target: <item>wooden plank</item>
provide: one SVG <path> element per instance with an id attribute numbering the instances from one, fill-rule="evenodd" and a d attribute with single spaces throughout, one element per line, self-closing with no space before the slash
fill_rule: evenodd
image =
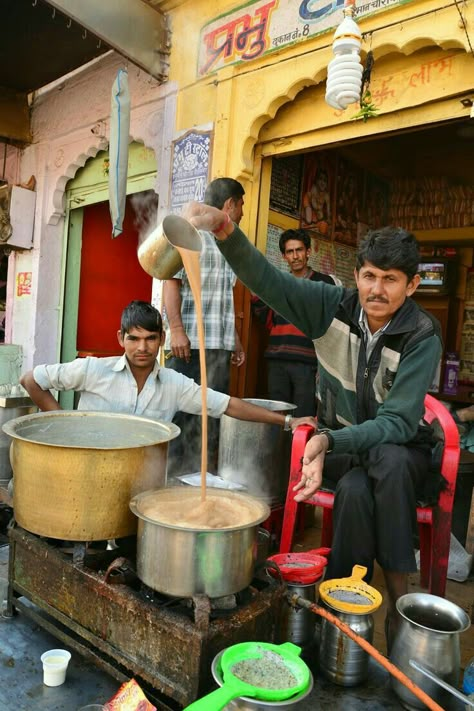
<path id="1" fill-rule="evenodd" d="M 474 489 L 473 491 L 471 501 L 470 511 L 467 530 L 465 549 L 470 554 L 474 554 Z"/>
<path id="2" fill-rule="evenodd" d="M 30 123 L 28 101 L 27 94 L 13 91 L 4 87 L 0 87 L 0 136 L 4 138 L 22 143 L 31 143 Z"/>

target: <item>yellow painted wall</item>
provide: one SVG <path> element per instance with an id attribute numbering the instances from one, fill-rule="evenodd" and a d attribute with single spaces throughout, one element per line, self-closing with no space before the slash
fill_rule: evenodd
<path id="1" fill-rule="evenodd" d="M 381 114 L 365 123 L 351 120 L 359 106 L 352 106 L 344 112 L 335 112 L 324 101 L 327 66 L 332 57 L 333 30 L 292 46 L 284 47 L 255 60 L 227 66 L 204 77 L 197 78 L 200 28 L 227 11 L 243 7 L 243 3 L 218 0 L 192 0 L 176 7 L 169 13 L 173 32 L 170 79 L 179 85 L 176 131 L 183 131 L 195 126 L 214 125 L 211 177 L 230 176 L 241 181 L 246 191 L 244 217 L 240 226 L 264 252 L 269 214 L 269 194 L 272 156 L 313 149 L 319 146 L 333 146 L 344 141 L 368 137 L 469 115 L 469 109 L 461 105 L 460 98 L 474 95 L 474 66 L 468 38 L 459 14 L 458 7 L 474 42 L 474 4 L 448 4 L 441 0 L 413 0 L 360 19 L 359 25 L 363 34 L 362 61 L 370 49 L 375 58 L 371 89 Z M 241 396 L 254 394 L 257 375 L 245 366 L 239 370 L 237 383 L 233 381 L 232 392 Z M 246 351 L 251 344 L 256 350 L 250 361 L 259 359 L 258 348 L 250 342 L 250 306 L 244 297 L 241 340 Z"/>
<path id="2" fill-rule="evenodd" d="M 452 100 L 461 92 L 474 91 L 472 61 L 467 38 L 455 5 L 447 5 L 441 0 L 413 0 L 361 19 L 359 25 L 364 34 L 363 53 L 372 50 L 376 60 L 373 83 L 382 105 L 381 117 L 364 125 L 350 121 L 351 108 L 339 115 L 324 103 L 324 88 L 327 65 L 331 58 L 332 31 L 300 43 L 268 54 L 259 59 L 230 66 L 201 78 L 196 78 L 200 30 L 206 23 L 228 11 L 241 7 L 243 3 L 212 0 L 197 0 L 180 5 L 169 13 L 173 34 L 170 78 L 179 84 L 177 130 L 214 122 L 215 134 L 212 175 L 231 175 L 248 183 L 255 180 L 254 148 L 258 142 L 269 141 L 263 154 L 282 153 L 374 132 L 391 130 L 445 118 L 459 112 L 459 103 Z M 299 122 L 309 137 L 295 141 L 290 147 L 286 141 Z M 468 28 L 474 26 L 474 5 L 461 6 Z M 449 62 L 450 66 L 434 67 L 423 68 L 423 64 L 437 61 Z M 307 87 L 313 87 L 314 94 L 306 93 L 304 102 L 299 100 L 300 92 Z M 424 71 L 431 74 L 430 82 L 413 75 Z M 438 95 L 443 106 L 428 106 Z M 282 118 L 270 124 L 279 108 Z M 295 105 L 299 109 L 297 122 L 294 113 Z"/>

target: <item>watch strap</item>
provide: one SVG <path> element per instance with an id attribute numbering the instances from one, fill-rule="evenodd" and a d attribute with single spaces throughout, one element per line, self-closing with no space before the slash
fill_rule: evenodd
<path id="1" fill-rule="evenodd" d="M 324 434 L 328 440 L 328 449 L 326 450 L 326 454 L 332 452 L 334 448 L 334 439 L 330 430 L 328 429 L 319 429 L 316 433 L 317 435 Z"/>
<path id="2" fill-rule="evenodd" d="M 291 430 L 291 423 L 293 419 L 294 418 L 290 415 L 288 413 L 285 417 L 284 426 L 284 431 L 288 431 Z"/>

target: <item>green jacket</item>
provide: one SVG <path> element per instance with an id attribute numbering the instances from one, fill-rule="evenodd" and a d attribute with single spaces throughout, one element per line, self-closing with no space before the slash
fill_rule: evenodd
<path id="1" fill-rule="evenodd" d="M 424 412 L 424 398 L 432 382 L 442 351 L 439 322 L 408 297 L 390 322 L 367 361 L 363 337 L 359 325 L 360 306 L 357 290 L 292 277 L 272 266 L 250 243 L 242 232 L 237 228 L 227 240 L 217 244 L 239 279 L 262 300 L 312 339 L 318 360 L 318 397 L 321 403 L 318 412 L 319 425 L 330 428 L 334 439 L 334 451 L 349 453 L 363 452 L 378 444 L 385 443 L 405 444 L 426 441 L 427 429 L 420 423 Z"/>

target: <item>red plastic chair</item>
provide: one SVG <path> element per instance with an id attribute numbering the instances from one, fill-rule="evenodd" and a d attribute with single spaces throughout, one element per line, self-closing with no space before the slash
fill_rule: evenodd
<path id="1" fill-rule="evenodd" d="M 459 435 L 455 422 L 445 406 L 432 396 L 426 394 L 424 419 L 429 423 L 437 421 L 441 429 L 444 440 L 441 468 L 441 472 L 447 483 L 435 506 L 417 507 L 417 519 L 419 527 L 420 551 L 420 584 L 431 593 L 443 597 L 445 594 L 450 544 L 451 523 L 458 466 L 460 454 Z M 294 499 L 293 487 L 301 478 L 301 459 L 305 446 L 313 431 L 311 427 L 304 425 L 297 428 L 294 433 L 291 456 L 289 484 L 284 513 L 280 546 L 280 553 L 286 553 L 291 550 L 298 504 Z M 303 503 L 323 507 L 321 546 L 331 547 L 333 530 L 332 523 L 332 512 L 334 501 L 334 493 L 326 491 L 317 491 L 314 496 Z"/>

